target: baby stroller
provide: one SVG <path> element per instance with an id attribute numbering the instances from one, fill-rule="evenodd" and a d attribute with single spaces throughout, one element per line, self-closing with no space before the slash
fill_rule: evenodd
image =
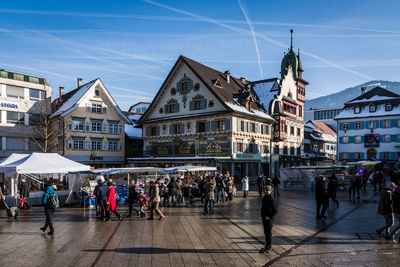
<path id="1" fill-rule="evenodd" d="M 138 217 L 139 215 L 143 218 L 146 217 L 146 213 L 144 212 L 144 208 L 148 202 L 148 198 L 147 197 L 144 193 L 140 192 L 138 197 L 139 209 L 138 208 L 137 213 Z"/>

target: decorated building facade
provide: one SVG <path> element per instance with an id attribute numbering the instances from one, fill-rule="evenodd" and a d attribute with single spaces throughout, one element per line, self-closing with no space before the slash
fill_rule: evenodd
<path id="1" fill-rule="evenodd" d="M 261 172 L 269 173 L 271 134 L 271 125 L 274 121 L 266 112 L 251 87 L 250 83 L 243 78 L 239 79 L 231 75 L 229 71 L 221 72 L 201 64 L 184 56 L 180 56 L 145 113 L 140 117 L 138 124 L 143 130 L 143 142 L 144 158 L 127 158 L 130 166 L 173 166 L 189 164 L 216 166 L 219 171 L 228 171 L 235 177 L 239 178 L 245 175 L 255 178 Z"/>

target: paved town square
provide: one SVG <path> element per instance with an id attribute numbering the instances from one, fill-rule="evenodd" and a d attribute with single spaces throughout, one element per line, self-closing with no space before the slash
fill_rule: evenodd
<path id="1" fill-rule="evenodd" d="M 250 192 L 248 199 L 238 195 L 232 202 L 216 203 L 214 215 L 203 215 L 201 204 L 194 207 L 161 208 L 167 219 L 150 221 L 138 217 L 124 218 L 120 221 L 115 220 L 110 223 L 96 220 L 94 210 L 84 210 L 80 208 L 61 208 L 54 214 L 55 228 L 55 236 L 49 236 L 42 233 L 39 228 L 44 224 L 44 211 L 38 207 L 24 211 L 18 219 L 8 219 L 3 212 L 0 221 L 0 266 L 156 266 L 321 266 L 398 266 L 398 244 L 380 238 L 374 231 L 384 224 L 383 218 L 377 215 L 377 196 L 371 192 L 362 192 L 360 201 L 349 201 L 347 192 L 339 192 L 338 197 L 341 206 L 331 205 L 327 213 L 327 219 L 316 221 L 315 214 L 314 193 L 307 191 L 283 191 L 279 199 L 278 213 L 273 230 L 272 251 L 261 255 L 258 250 L 265 244 L 260 216 L 260 199 L 255 192 Z M 126 207 L 119 210 L 126 216 Z"/>

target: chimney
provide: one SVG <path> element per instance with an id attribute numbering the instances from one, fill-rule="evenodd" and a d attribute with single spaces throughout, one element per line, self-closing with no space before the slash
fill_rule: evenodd
<path id="1" fill-rule="evenodd" d="M 244 84 L 246 83 L 246 78 L 244 77 L 240 77 L 241 82 Z"/>
<path id="2" fill-rule="evenodd" d="M 64 94 L 64 88 L 65 87 L 61 86 L 59 88 L 59 97 L 62 97 Z"/>
<path id="3" fill-rule="evenodd" d="M 224 72 L 227 83 L 229 84 L 230 80 L 230 76 L 231 72 L 228 70 Z"/>
<path id="4" fill-rule="evenodd" d="M 361 87 L 361 95 L 366 93 L 366 87 Z"/>
<path id="5" fill-rule="evenodd" d="M 82 86 L 82 78 L 77 78 L 77 84 L 78 88 Z"/>

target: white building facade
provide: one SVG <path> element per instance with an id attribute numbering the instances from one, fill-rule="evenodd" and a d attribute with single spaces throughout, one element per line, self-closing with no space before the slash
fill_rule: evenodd
<path id="1" fill-rule="evenodd" d="M 377 87 L 346 103 L 344 109 L 339 115 L 335 117 L 338 127 L 338 152 L 337 156 L 338 160 L 346 161 L 373 160 L 389 161 L 393 162 L 399 160 L 400 152 L 400 96 L 383 88 Z"/>

